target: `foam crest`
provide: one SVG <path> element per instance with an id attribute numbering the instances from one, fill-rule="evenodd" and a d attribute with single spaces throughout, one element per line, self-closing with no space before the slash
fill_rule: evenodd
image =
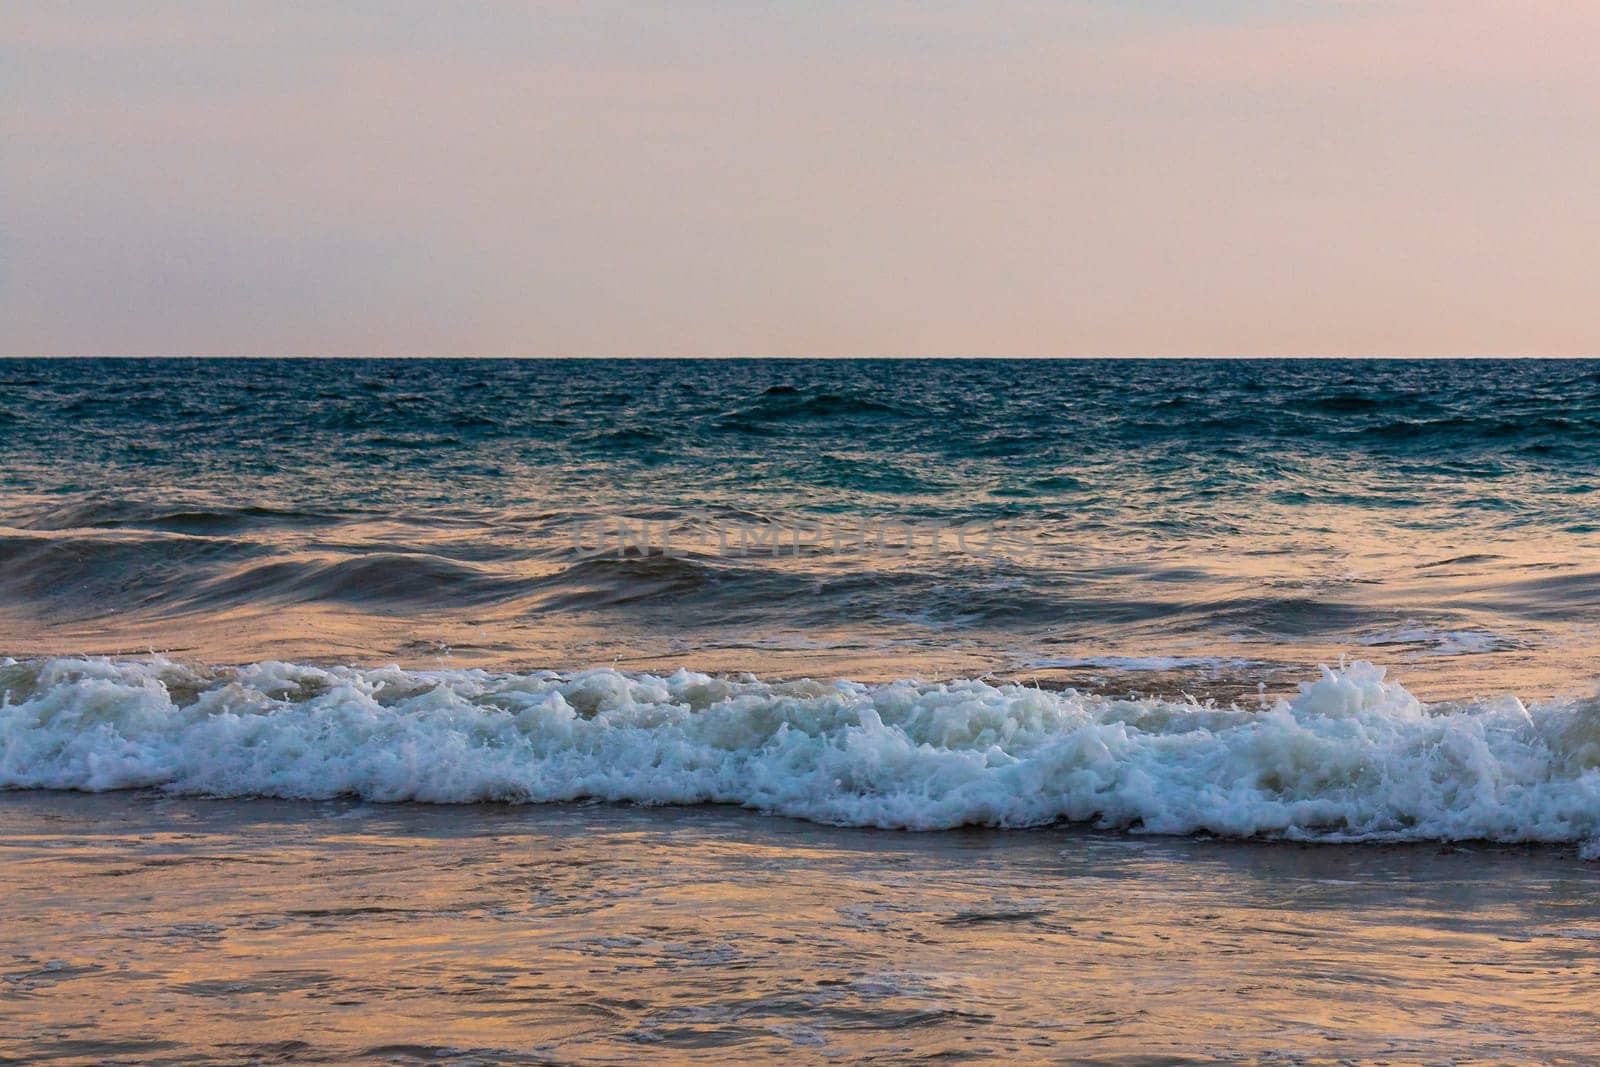
<path id="1" fill-rule="evenodd" d="M 150 787 L 191 795 L 317 798 L 352 795 L 375 801 L 548 802 L 593 798 L 649 804 L 727 803 L 831 824 L 924 830 L 970 825 L 1025 828 L 1067 819 L 1161 833 L 1375 841 L 1477 839 L 1588 844 L 1600 835 L 1600 702 L 1560 701 L 1528 708 L 1512 697 L 1464 705 L 1424 705 L 1369 663 L 1324 669 L 1294 697 L 1263 711 L 1156 700 L 1120 700 L 977 681 L 877 684 L 728 680 L 682 670 L 665 677 L 597 670 L 574 674 L 333 668 L 266 662 L 235 668 L 196 668 L 161 660 L 59 659 L 0 663 L 0 787 L 105 790 Z"/>

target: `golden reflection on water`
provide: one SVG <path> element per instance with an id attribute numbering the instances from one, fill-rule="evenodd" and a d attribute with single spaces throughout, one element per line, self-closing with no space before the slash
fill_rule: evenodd
<path id="1" fill-rule="evenodd" d="M 521 808 L 181 801 L 125 795 L 7 794 L 0 842 L 0 1055 L 25 1060 L 213 1063 L 299 1059 L 386 1062 L 596 1062 L 781 1057 L 791 1061 L 985 1059 L 1006 1062 L 1174 1062 L 1232 1056 L 1308 1063 L 1581 1060 L 1600 1021 L 1590 991 L 1600 972 L 1600 873 L 1557 850 L 1259 845 L 1054 831 L 905 834 L 830 829 L 719 809 L 656 811 L 588 806 Z"/>
<path id="2" fill-rule="evenodd" d="M 1496 531 L 1408 500 L 1403 508 L 1305 503 L 1238 516 L 1231 530 L 1202 540 L 1096 532 L 1082 525 L 1035 523 L 1026 565 L 909 557 L 838 557 L 826 551 L 727 558 L 578 561 L 558 530 L 471 524 L 425 531 L 382 520 L 351 521 L 332 534 L 262 528 L 228 535 L 261 553 L 142 608 L 113 610 L 72 595 L 50 610 L 18 602 L 0 605 L 0 645 L 9 655 L 143 654 L 154 650 L 189 661 L 238 663 L 267 659 L 421 667 L 678 669 L 882 681 L 903 678 L 993 677 L 1114 692 L 1186 693 L 1225 700 L 1282 694 L 1340 657 L 1378 661 L 1424 700 L 1513 693 L 1525 699 L 1589 692 L 1600 675 L 1600 545 L 1578 531 Z M 430 564 L 459 552 L 455 565 L 494 591 L 480 603 L 426 579 Z M 207 557 L 209 537 L 170 536 L 173 573 Z M 132 537 L 121 530 L 75 530 L 49 535 L 11 531 L 24 540 L 63 537 L 76 544 Z M 413 599 L 385 604 L 386 582 L 412 589 Z M 1168 671 L 1123 667 L 1165 658 L 1180 661 Z M 366 567 L 359 581 L 338 577 L 352 563 Z"/>

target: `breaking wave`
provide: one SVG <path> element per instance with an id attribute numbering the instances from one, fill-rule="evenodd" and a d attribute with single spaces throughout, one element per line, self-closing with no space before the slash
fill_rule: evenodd
<path id="1" fill-rule="evenodd" d="M 970 825 L 1025 828 L 1069 820 L 1158 833 L 1346 841 L 1476 840 L 1573 843 L 1600 850 L 1600 700 L 1557 701 L 1529 707 L 1512 697 L 1468 704 L 1424 705 L 1370 663 L 1323 670 L 1293 698 L 1259 710 L 1149 699 L 1123 700 L 974 681 L 874 685 L 719 678 L 682 670 L 665 677 L 598 670 L 572 674 L 334 668 L 267 662 L 233 668 L 199 668 L 156 660 L 59 659 L 0 662 L 0 787 L 87 790 L 157 788 L 179 794 L 451 803 L 603 800 L 644 804 L 724 803 L 831 824 L 924 830 Z"/>

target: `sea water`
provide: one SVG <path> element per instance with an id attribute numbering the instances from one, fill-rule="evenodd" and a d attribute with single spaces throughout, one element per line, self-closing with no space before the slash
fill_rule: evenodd
<path id="1" fill-rule="evenodd" d="M 1008 1062 L 1583 1062 L 1593 1050 L 1600 840 L 1600 363 L 1548 361 L 796 361 L 0 360 L 0 1058 L 63 1063 L 548 1063 L 700 1058 Z"/>

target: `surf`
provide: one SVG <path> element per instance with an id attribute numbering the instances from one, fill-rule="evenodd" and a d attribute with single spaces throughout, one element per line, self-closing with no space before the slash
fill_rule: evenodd
<path id="1" fill-rule="evenodd" d="M 229 668 L 152 659 L 56 658 L 0 663 L 0 788 L 95 791 L 150 788 L 190 796 L 312 799 L 348 796 L 376 802 L 544 803 L 592 800 L 650 805 L 725 804 L 832 825 L 923 831 L 966 826 L 1021 828 L 1071 822 L 1147 833 L 1341 842 L 1465 841 L 1560 843 L 1600 855 L 1600 702 L 1592 698 L 1525 703 L 1512 697 L 1426 705 L 1371 663 L 1321 668 L 1290 697 L 1256 708 L 1155 698 L 1123 699 L 975 680 L 874 684 L 717 677 L 680 668 L 672 674 L 327 667 L 268 661 Z"/>

